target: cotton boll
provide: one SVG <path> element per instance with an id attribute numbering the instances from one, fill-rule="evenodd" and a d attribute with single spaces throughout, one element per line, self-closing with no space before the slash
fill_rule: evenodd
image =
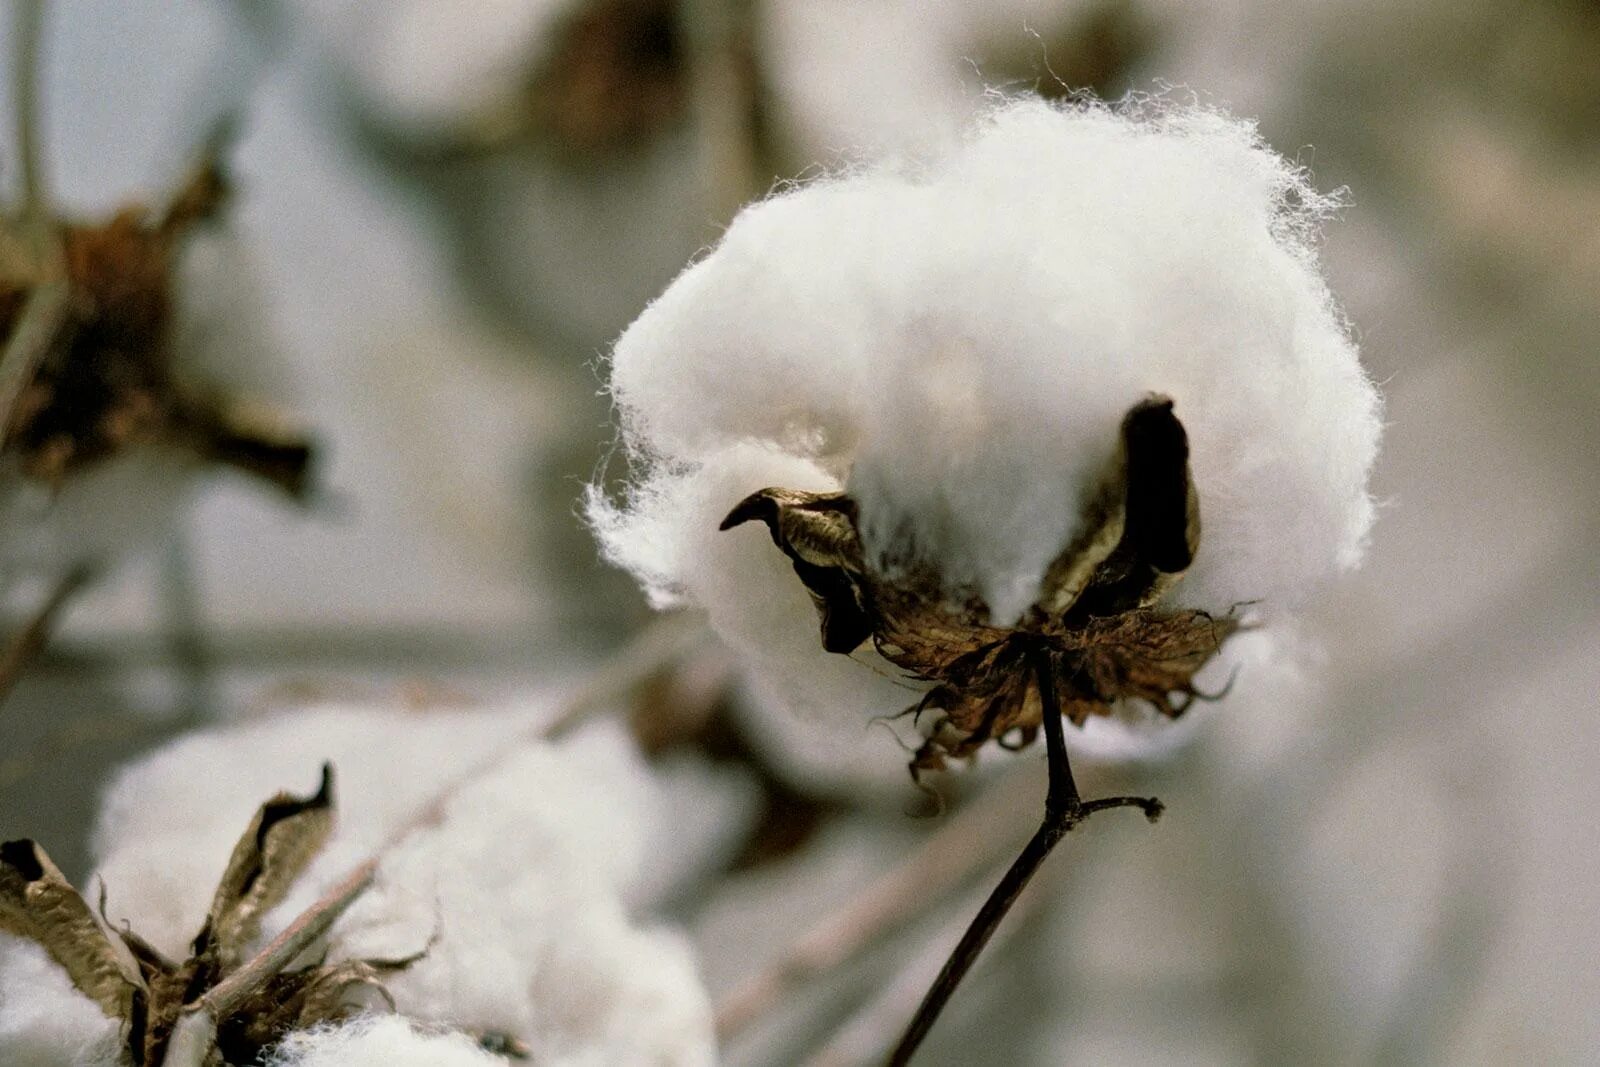
<path id="1" fill-rule="evenodd" d="M 106 1016 L 97 1005 L 73 986 L 65 970 L 34 942 L 0 932 L 0 1047 L 6 1067 L 117 1067 L 121 1062 L 120 1021 Z"/>
<path id="2" fill-rule="evenodd" d="M 1009 625 L 1037 598 L 1044 569 L 1071 541 L 1117 447 L 1120 418 L 1149 394 L 1169 395 L 1187 432 L 1203 527 L 1198 556 L 1170 603 L 1223 614 L 1248 601 L 1266 618 L 1280 616 L 1359 557 L 1373 512 L 1366 485 L 1379 431 L 1378 402 L 1315 263 L 1316 228 L 1335 206 L 1241 121 L 1164 101 L 1063 108 L 1029 100 L 996 107 L 957 149 L 913 167 L 885 165 L 795 187 L 740 215 L 716 249 L 687 270 L 615 344 L 612 385 L 640 482 L 620 509 L 593 508 L 607 554 L 636 573 L 655 595 L 705 605 L 716 628 L 794 705 L 820 704 L 855 721 L 915 700 L 885 679 L 870 653 L 823 654 L 803 587 L 760 529 L 715 533 L 716 518 L 762 487 L 847 491 L 860 505 L 859 527 L 869 563 L 888 578 L 910 566 L 931 565 L 954 600 L 980 595 L 996 624 Z"/>
<path id="3" fill-rule="evenodd" d="M 868 647 L 848 658 L 824 652 L 816 638 L 816 609 L 785 558 L 774 550 L 767 533 L 756 525 L 725 532 L 717 529 L 727 510 L 754 486 L 779 485 L 816 491 L 836 491 L 839 483 L 813 462 L 770 447 L 737 444 L 708 455 L 702 464 L 680 475 L 665 475 L 644 485 L 627 508 L 618 511 L 595 499 L 593 513 L 609 558 L 643 577 L 659 603 L 687 601 L 706 609 L 711 623 L 762 679 L 764 688 L 814 721 L 840 727 L 853 742 L 871 717 L 898 715 L 920 690 Z"/>
<path id="4" fill-rule="evenodd" d="M 125 921 L 164 951 L 179 953 L 198 927 L 234 842 L 260 802 L 281 789 L 305 791 L 325 759 L 335 765 L 337 829 L 285 900 L 264 921 L 263 937 L 271 937 L 375 850 L 384 851 L 374 882 L 343 917 L 330 938 L 330 960 L 423 956 L 384 982 L 403 1016 L 445 1028 L 509 1034 L 528 1044 L 539 1063 L 710 1063 L 713 1047 L 709 1005 L 688 944 L 675 932 L 638 925 L 623 902 L 649 881 L 648 847 L 712 847 L 676 841 L 649 772 L 619 725 L 597 726 L 557 746 L 525 740 L 549 710 L 537 701 L 494 711 L 410 713 L 398 709 L 325 707 L 193 735 L 125 770 L 111 786 L 95 837 L 112 922 Z M 352 1053 L 438 1039 L 391 1030 L 374 1035 L 359 1027 L 292 1046 L 306 1056 L 355 1040 Z M 439 819 L 385 845 L 434 798 L 454 785 Z M 679 870 L 693 861 L 674 856 Z"/>
<path id="5" fill-rule="evenodd" d="M 203 142 L 214 136 L 253 81 L 256 65 L 234 15 L 219 5 L 187 0 L 132 14 L 125 5 L 85 0 L 44 25 L 38 97 L 44 108 L 38 125 L 49 212 L 74 228 L 101 230 L 118 210 L 137 201 L 159 218 Z M 285 390 L 259 387 L 277 374 L 276 354 L 258 331 L 260 299 L 235 255 L 217 254 L 232 238 L 204 227 L 185 227 L 170 284 L 157 288 L 122 235 L 113 254 L 92 256 L 95 293 L 82 291 L 86 278 L 74 277 L 70 319 L 91 322 L 106 314 L 128 317 L 109 326 L 110 335 L 141 352 L 147 347 L 185 383 L 273 402 Z M 62 480 L 24 478 L 9 467 L 0 477 L 0 585 L 29 576 L 53 583 L 78 564 L 104 565 L 158 543 L 171 529 L 200 465 L 185 447 L 163 445 L 131 448 L 74 469 Z M 19 17 L 4 20 L 7 34 L 20 31 Z M 130 418 L 126 409 L 106 418 L 108 423 Z"/>

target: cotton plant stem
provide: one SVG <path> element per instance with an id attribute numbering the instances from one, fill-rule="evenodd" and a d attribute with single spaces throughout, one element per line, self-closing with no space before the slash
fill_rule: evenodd
<path id="1" fill-rule="evenodd" d="M 851 1015 L 804 1063 L 804 1067 L 860 1067 L 881 1062 L 900 1037 L 904 1018 L 914 1010 L 947 957 L 948 938 L 956 935 L 957 923 L 947 922 L 939 924 L 937 933 L 922 946 L 861 1009 Z M 1044 895 L 1037 891 L 1021 896 L 1012 914 L 1012 922 L 1002 927 L 991 941 L 990 959 L 1022 929 L 1027 917 L 1036 911 Z M 977 906 L 982 898 L 969 893 L 960 899 L 958 915 Z"/>
<path id="2" fill-rule="evenodd" d="M 371 884 L 385 855 L 412 834 L 438 822 L 451 799 L 465 787 L 513 756 L 522 742 L 551 739 L 568 734 L 590 716 L 614 702 L 665 667 L 685 655 L 706 639 L 707 632 L 700 619 L 680 614 L 659 619 L 594 673 L 551 720 L 539 724 L 452 780 L 329 891 L 299 915 L 261 951 L 187 1008 L 176 1027 L 160 1067 L 202 1067 L 215 1042 L 217 1024 L 265 981 L 282 970 L 323 935 Z"/>
<path id="3" fill-rule="evenodd" d="M 716 1027 L 719 1038 L 725 1042 L 813 978 L 842 965 L 926 913 L 928 908 L 999 860 L 1012 846 L 1011 828 L 1017 811 L 1031 804 L 1032 775 L 1015 770 L 980 793 L 969 807 L 951 817 L 903 862 L 880 877 L 841 910 L 833 913 L 786 948 L 781 956 L 730 991 L 717 1004 Z"/>
<path id="4" fill-rule="evenodd" d="M 75 594 L 89 581 L 93 570 L 85 565 L 71 570 L 58 582 L 45 601 L 34 614 L 0 651 L 0 705 L 8 698 L 27 668 L 46 646 L 62 611 Z"/>
<path id="5" fill-rule="evenodd" d="M 1078 792 L 1066 750 L 1060 705 L 1055 688 L 1056 655 L 1043 647 L 1031 656 L 1041 707 L 1049 767 L 1049 782 L 1042 822 L 971 923 L 927 993 L 897 1045 L 886 1061 L 889 1067 L 902 1067 L 909 1063 L 955 991 L 1022 892 L 1054 847 L 1071 829 L 1097 811 L 1126 806 L 1140 807 L 1153 823 L 1163 809 L 1155 798 L 1115 797 L 1083 801 Z"/>

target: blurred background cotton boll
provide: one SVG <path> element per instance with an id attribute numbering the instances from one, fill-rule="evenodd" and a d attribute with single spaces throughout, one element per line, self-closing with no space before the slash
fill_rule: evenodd
<path id="1" fill-rule="evenodd" d="M 510 708 L 523 693 L 581 690 L 602 650 L 620 645 L 649 618 L 632 581 L 603 565 L 576 511 L 615 440 L 601 363 L 616 335 L 723 230 L 739 205 L 781 182 L 892 154 L 936 154 L 1000 91 L 1172 92 L 1258 120 L 1263 139 L 1346 199 L 1320 250 L 1367 367 L 1385 392 L 1385 440 L 1374 478 L 1378 512 L 1363 571 L 1320 596 L 1286 644 L 1243 656 L 1233 694 L 1158 738 L 1124 731 L 1071 737 L 1085 794 L 1148 791 L 1168 805 L 1157 827 L 1107 815 L 1070 836 L 928 1041 L 918 1064 L 1588 1062 L 1600 1043 L 1600 832 L 1584 814 L 1599 801 L 1600 463 L 1594 448 L 1600 392 L 1600 13 L 1580 0 L 1229 1 L 547 0 L 485 4 L 46 0 L 39 63 L 39 143 L 57 214 L 98 219 L 129 199 L 159 205 L 224 119 L 235 194 L 224 226 L 192 241 L 177 281 L 185 367 L 287 412 L 318 437 L 321 489 L 304 510 L 241 477 L 173 471 L 146 456 L 84 472 L 116 493 L 59 496 L 50 524 L 16 525 L 50 502 L 32 491 L 0 500 L 0 522 L 32 559 L 75 557 L 66 523 L 90 544 L 143 545 L 66 603 L 57 630 L 0 709 L 0 839 L 35 836 L 81 888 L 92 867 L 90 829 L 117 768 L 194 728 L 330 699 L 362 706 L 380 724 L 463 705 Z M 992 753 L 936 781 L 944 815 L 905 780 L 905 754 L 867 708 L 827 707 L 844 743 L 824 753 L 773 709 L 783 702 L 707 652 L 631 697 L 667 832 L 649 835 L 625 907 L 687 929 L 710 999 L 723 1010 L 722 1060 L 730 1064 L 873 1062 L 892 1040 L 996 869 L 1034 828 L 1042 755 Z M 910 897 L 909 918 L 762 1001 L 751 986 L 811 931 L 876 898 L 872 887 L 976 811 L 970 872 Z M 3 12 L 0 167 L 8 214 L 18 205 L 16 3 Z M 3 943 L 6 980 L 34 982 L 48 962 Z M 32 580 L 7 607 L 6 638 L 47 590 Z"/>

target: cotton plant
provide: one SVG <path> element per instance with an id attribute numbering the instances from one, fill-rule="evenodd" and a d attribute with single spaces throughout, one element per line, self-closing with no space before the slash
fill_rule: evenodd
<path id="1" fill-rule="evenodd" d="M 559 742 L 530 741 L 550 709 L 527 702 L 497 709 L 405 711 L 391 707 L 317 706 L 190 735 L 123 770 L 109 785 L 95 835 L 97 904 L 73 891 L 32 841 L 5 844 L 0 865 L 0 1031 L 28 1065 L 329 1064 L 489 1064 L 520 1060 L 565 1065 L 632 1063 L 693 1066 L 714 1061 L 710 1008 L 684 937 L 636 913 L 653 883 L 650 854 L 667 841 L 693 852 L 697 835 L 657 816 L 664 795 L 621 728 L 602 725 Z M 264 970 L 261 961 L 286 941 L 295 947 Z"/>
<path id="2" fill-rule="evenodd" d="M 280 2 L 290 34 L 315 58 L 366 135 L 407 179 L 421 181 L 467 251 L 461 270 L 505 311 L 575 367 L 618 331 L 713 231 L 706 207 L 707 161 L 702 158 L 694 113 L 693 35 L 678 0 L 501 0 L 467 9 L 441 0 L 341 0 L 337 3 Z"/>
<path id="3" fill-rule="evenodd" d="M 860 747 L 875 719 L 910 725 L 914 775 L 1045 735 L 1051 775 L 1044 822 L 954 955 L 897 1053 L 909 1057 L 1018 890 L 1065 832 L 1095 810 L 1130 805 L 1158 815 L 1153 797 L 1080 798 L 1069 770 L 1063 717 L 1080 726 L 1120 720 L 1135 743 L 1233 684 L 1250 686 L 1250 663 L 1270 659 L 1271 633 L 1318 589 L 1359 562 L 1374 512 L 1367 484 L 1380 430 L 1379 402 L 1317 263 L 1318 228 L 1338 206 L 1242 121 L 1168 100 L 1136 99 L 1122 105 L 997 103 L 955 147 L 915 164 L 881 164 L 791 187 L 741 213 L 716 248 L 685 270 L 615 343 L 610 378 L 636 480 L 620 502 L 592 494 L 589 511 L 607 556 L 637 575 L 657 605 L 696 604 L 780 704 L 819 731 Z"/>
<path id="4" fill-rule="evenodd" d="M 579 152 L 611 147 L 662 125 L 683 109 L 686 85 L 672 0 L 499 0 L 468 13 L 442 0 L 404 0 L 398 3 L 345 0 L 335 3 L 284 3 L 278 6 L 313 29 L 343 83 L 374 121 L 417 146 L 483 150 L 527 132 Z"/>
<path id="5" fill-rule="evenodd" d="M 307 497 L 312 444 L 274 412 L 228 388 L 194 351 L 218 340 L 204 326 L 209 311 L 178 290 L 190 232 L 220 212 L 227 189 L 220 160 L 208 155 L 166 204 L 153 211 L 134 204 L 102 220 L 53 220 L 45 224 L 51 259 L 30 264 L 20 252 L 11 262 L 18 269 L 5 280 L 8 310 L 4 325 L 18 372 L 0 455 L 4 469 L 5 561 L 8 573 L 100 561 L 175 510 L 188 474 L 209 462 L 239 469 L 298 500 Z M 226 253 L 215 241 L 206 250 L 213 262 Z M 246 367 L 240 377 L 260 376 Z"/>
<path id="6" fill-rule="evenodd" d="M 37 111 L 44 87 L 32 84 L 43 35 L 38 5 L 18 5 L 7 27 L 19 70 L 14 95 L 21 192 L 0 223 L 0 334 L 5 340 L 0 396 L 0 592 L 38 581 L 50 583 L 108 565 L 169 533 L 197 471 L 212 466 L 236 469 L 301 502 L 310 493 L 313 446 L 309 436 L 281 412 L 292 400 L 278 375 L 251 280 L 251 265 L 224 225 L 231 190 L 225 162 L 229 126 L 221 122 L 178 179 L 162 190 L 119 189 L 90 207 L 61 208 L 51 196 Z"/>

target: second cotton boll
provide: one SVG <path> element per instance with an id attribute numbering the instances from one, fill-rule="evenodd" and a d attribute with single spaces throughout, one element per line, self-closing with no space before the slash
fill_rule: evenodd
<path id="1" fill-rule="evenodd" d="M 504 1035 L 525 1045 L 534 1061 L 553 1064 L 632 1063 L 695 1067 L 715 1061 L 711 1008 L 690 947 L 678 931 L 638 918 L 630 904 L 661 840 L 652 823 L 665 795 L 621 729 L 601 725 L 560 744 L 527 741 L 530 726 L 549 712 L 538 700 L 506 708 L 478 711 L 322 706 L 189 736 L 125 769 L 111 785 L 95 836 L 100 862 L 90 884 L 104 883 L 109 921 L 128 924 L 168 956 L 185 958 L 237 837 L 260 802 L 286 786 L 307 795 L 323 759 L 333 765 L 335 830 L 286 898 L 265 919 L 264 936 L 273 936 L 375 850 L 383 853 L 374 882 L 332 929 L 327 960 L 411 958 L 410 964 L 381 978 L 404 1021 L 366 1021 L 300 1033 L 280 1051 L 284 1063 L 478 1063 L 466 1035 Z M 397 840 L 391 837 L 473 767 L 481 768 L 454 786 L 438 817 Z M 40 1030 L 34 1043 L 62 1054 L 39 1063 L 68 1063 L 61 1036 Z M 675 817 L 669 834 L 681 849 L 696 845 Z"/>
<path id="2" fill-rule="evenodd" d="M 1121 416 L 1152 393 L 1170 396 L 1187 432 L 1203 527 L 1198 554 L 1171 604 L 1225 613 L 1244 603 L 1269 619 L 1360 558 L 1374 510 L 1366 485 L 1379 434 L 1379 403 L 1317 265 L 1313 241 L 1335 205 L 1244 123 L 1207 109 L 1143 100 L 1117 108 L 1024 101 L 996 107 L 955 151 L 912 169 L 885 165 L 796 187 L 744 211 L 715 250 L 685 271 L 616 343 L 611 379 L 637 481 L 621 505 L 593 499 L 590 510 L 608 555 L 637 574 L 659 603 L 697 603 L 785 704 L 807 713 L 824 709 L 858 741 L 871 715 L 898 713 L 916 700 L 915 689 L 866 645 L 847 658 L 822 652 L 812 601 L 758 525 L 719 533 L 719 520 L 747 494 L 772 486 L 853 496 L 867 564 L 886 577 L 912 567 L 933 567 L 952 602 L 980 596 L 994 624 L 1009 625 L 1037 598 L 1045 568 L 1072 539 L 1117 448 Z"/>

